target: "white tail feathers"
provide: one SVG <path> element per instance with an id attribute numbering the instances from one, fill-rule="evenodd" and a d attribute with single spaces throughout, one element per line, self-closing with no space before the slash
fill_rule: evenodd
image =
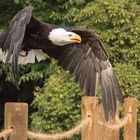
<path id="1" fill-rule="evenodd" d="M 29 51 L 28 50 L 27 55 L 25 51 L 21 51 L 19 56 L 18 59 L 18 64 L 24 64 L 31 63 L 35 63 L 36 59 L 38 62 L 45 59 L 45 55 L 43 51 L 40 49 L 33 49 Z M 0 62 L 1 60 L 4 64 L 5 63 L 7 55 L 7 53 L 2 52 L 1 48 L 0 51 Z M 11 59 L 10 62 L 8 63 L 11 63 Z"/>
<path id="2" fill-rule="evenodd" d="M 0 62 L 1 60 L 4 64 L 6 60 L 7 53 L 2 52 L 1 48 L 0 51 Z"/>

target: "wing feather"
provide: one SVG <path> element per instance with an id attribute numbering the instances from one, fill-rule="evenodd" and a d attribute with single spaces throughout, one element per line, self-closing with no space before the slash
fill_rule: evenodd
<path id="1" fill-rule="evenodd" d="M 33 7 L 29 6 L 27 7 L 26 7 L 18 13 L 15 16 L 11 21 L 10 23 L 4 32 L 1 34 L 0 39 L 0 46 L 5 53 L 6 55 L 7 53 L 6 60 L 6 64 L 11 61 L 12 61 L 12 70 L 14 78 L 14 82 L 17 82 L 18 80 L 18 72 L 17 68 L 18 62 L 18 58 L 20 51 L 22 47 L 22 43 L 24 38 L 26 27 L 27 24 L 29 24 L 31 18 L 32 12 L 32 8 Z M 16 85 L 18 84 L 16 83 L 15 83 Z"/>
<path id="2" fill-rule="evenodd" d="M 73 57 L 73 56 L 75 53 L 77 49 L 74 47 L 70 49 L 69 48 L 64 51 L 67 51 L 63 54 L 65 54 L 65 58 L 62 54 L 61 63 L 62 61 L 61 65 L 66 68 L 67 68 L 67 67 L 69 63 Z"/>
<path id="3" fill-rule="evenodd" d="M 76 50 L 79 52 L 77 53 L 75 59 L 72 59 L 74 60 L 70 63 L 69 67 L 68 67 L 71 73 L 75 73 L 73 72 L 77 70 L 76 69 L 80 62 L 82 58 L 81 59 L 82 51 L 81 49 Z"/>
<path id="4" fill-rule="evenodd" d="M 82 88 L 86 95 L 91 96 L 96 96 L 97 94 L 98 88 L 98 84 L 99 80 L 101 80 L 102 92 L 103 104 L 105 115 L 106 120 L 108 120 L 110 114 L 112 118 L 115 118 L 116 110 L 116 93 L 118 94 L 119 98 L 120 101 L 123 102 L 122 92 L 121 91 L 120 86 L 116 78 L 115 74 L 109 61 L 106 53 L 103 47 L 103 43 L 91 32 L 86 30 L 71 30 L 73 31 L 81 36 L 82 40 L 82 42 L 80 45 L 78 44 L 69 45 L 69 47 L 65 48 L 64 52 L 60 55 L 59 60 L 59 65 L 66 69 L 69 69 L 71 73 L 75 75 L 76 79 L 79 83 L 81 88 Z"/>

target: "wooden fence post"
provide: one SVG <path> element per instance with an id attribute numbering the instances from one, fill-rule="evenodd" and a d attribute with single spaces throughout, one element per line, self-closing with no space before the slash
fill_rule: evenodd
<path id="1" fill-rule="evenodd" d="M 14 130 L 12 134 L 10 135 L 9 140 L 27 140 L 27 132 L 28 128 L 27 130 L 28 120 L 28 105 L 25 103 L 6 103 L 5 106 L 5 120 L 4 125 L 5 129 L 11 128 L 11 126 Z"/>
<path id="2" fill-rule="evenodd" d="M 82 140 L 96 140 L 96 135 L 98 134 L 95 132 L 99 130 L 95 127 L 98 125 L 93 124 L 97 121 L 95 121 L 96 115 L 96 113 L 93 114 L 94 110 L 96 110 L 96 107 L 98 103 L 98 97 L 95 97 L 85 96 L 83 97 L 82 98 L 82 119 L 87 118 L 89 115 L 92 119 L 92 121 L 90 125 L 86 126 L 82 129 Z"/>
<path id="3" fill-rule="evenodd" d="M 119 135 L 120 131 L 121 130 L 117 129 L 113 130 L 104 126 L 100 125 L 102 124 L 97 124 L 99 125 L 98 130 L 98 139 L 96 140 L 119 140 L 119 139 L 120 133 Z M 106 124 L 107 123 L 105 119 L 103 105 L 104 104 L 100 104 L 98 107 L 98 113 L 99 111 L 98 120 L 100 120 L 102 123 Z M 109 124 L 114 125 L 115 124 L 115 120 L 111 119 L 111 118 L 110 116 L 109 123 Z M 117 114 L 119 117 L 118 113 L 119 115 L 118 105 L 117 103 Z"/>
<path id="4" fill-rule="evenodd" d="M 126 125 L 124 127 L 124 140 L 136 140 L 137 138 L 137 100 L 134 98 L 129 98 L 125 100 L 124 106 L 125 112 L 125 116 L 127 116 L 131 109 L 132 115 L 132 117 L 131 122 L 130 122 Z"/>

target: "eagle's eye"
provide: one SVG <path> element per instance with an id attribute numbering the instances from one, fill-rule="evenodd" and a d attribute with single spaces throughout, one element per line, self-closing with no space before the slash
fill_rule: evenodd
<path id="1" fill-rule="evenodd" d="M 73 35 L 71 34 L 67 35 L 70 37 Z"/>

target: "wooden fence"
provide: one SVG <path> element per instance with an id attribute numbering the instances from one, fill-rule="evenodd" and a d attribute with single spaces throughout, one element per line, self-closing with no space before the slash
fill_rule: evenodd
<path id="1" fill-rule="evenodd" d="M 111 117 L 109 121 L 110 122 L 106 122 L 104 118 L 104 113 L 103 109 L 102 104 L 98 104 L 98 98 L 92 97 L 83 97 L 82 100 L 82 115 L 83 119 L 87 117 L 89 115 L 91 115 L 92 121 L 91 125 L 89 127 L 89 125 L 82 129 L 82 140 L 120 140 L 120 127 L 124 127 L 124 140 L 137 140 L 136 134 L 137 132 L 137 100 L 134 98 L 127 98 L 124 103 L 124 118 L 127 117 L 129 114 L 130 113 L 132 115 L 130 120 L 127 122 L 123 123 L 126 120 L 124 119 L 123 119 L 124 121 L 122 122 L 121 122 L 119 118 L 115 119 L 116 120 L 111 120 Z M 117 108 L 117 113 L 119 117 L 119 105 Z M 98 122 L 103 122 L 101 123 Z M 122 125 L 120 124 L 122 123 Z"/>
<path id="2" fill-rule="evenodd" d="M 98 98 L 96 97 L 90 97 L 86 96 L 82 98 L 82 118 L 83 120 L 90 117 L 90 121 L 87 119 L 88 120 L 84 120 L 88 122 L 83 122 L 82 121 L 83 125 L 82 124 L 75 129 L 73 129 L 73 131 L 79 128 L 82 128 L 81 134 L 82 136 L 82 140 L 119 140 L 120 134 L 120 128 L 124 126 L 124 140 L 136 140 L 137 126 L 137 100 L 134 98 L 129 98 L 125 100 L 124 105 L 124 116 L 122 120 L 120 120 L 117 116 L 115 120 L 110 119 L 107 123 L 104 118 L 104 114 L 102 104 L 98 104 Z M 5 114 L 4 131 L 5 135 L 0 134 L 0 136 L 7 136 L 10 138 L 7 140 L 27 140 L 29 136 L 30 132 L 28 132 L 28 105 L 25 103 L 6 103 L 5 106 Z M 119 107 L 117 107 L 117 114 L 119 114 Z M 39 137 L 33 137 L 37 139 Z M 45 138 L 47 139 L 47 137 L 43 137 Z M 34 135 L 37 133 L 33 134 Z"/>

